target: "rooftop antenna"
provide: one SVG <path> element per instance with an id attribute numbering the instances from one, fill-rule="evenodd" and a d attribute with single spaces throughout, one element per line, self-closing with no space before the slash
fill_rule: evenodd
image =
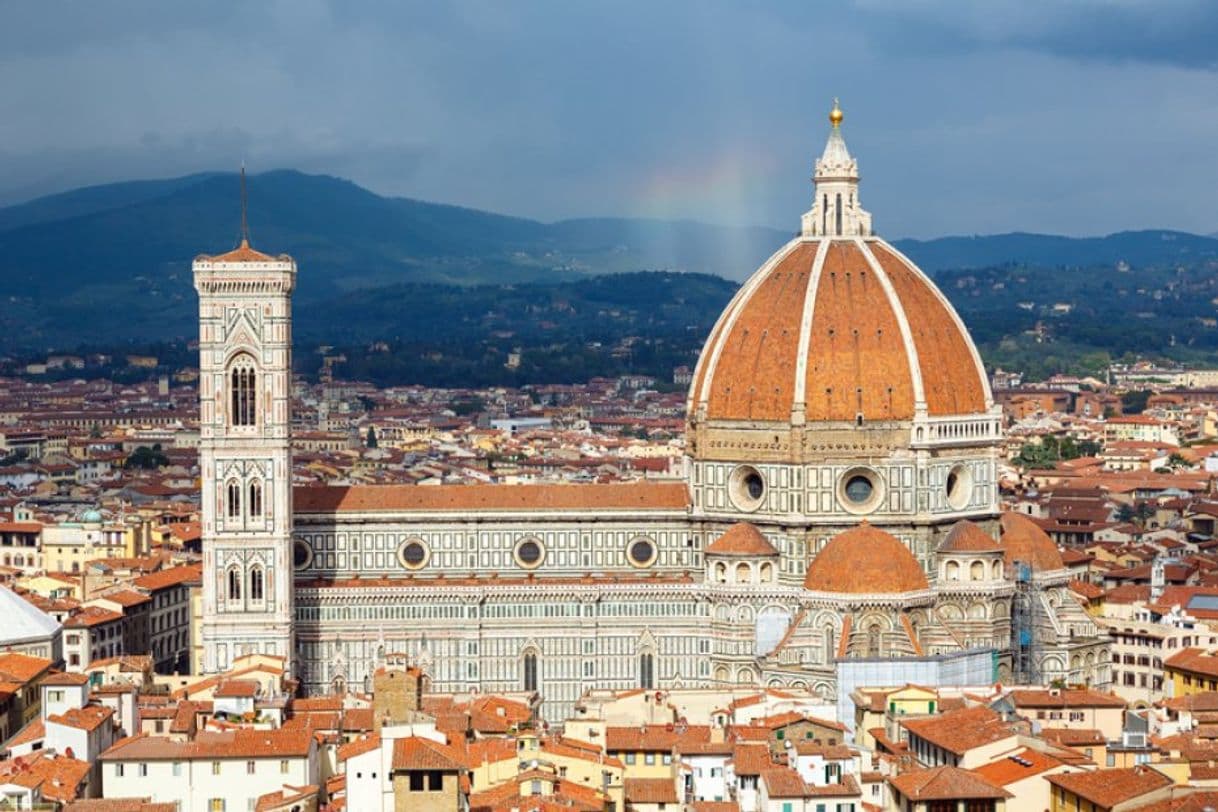
<path id="1" fill-rule="evenodd" d="M 242 159 L 240 174 L 241 214 L 241 242 L 243 247 L 249 247 L 249 240 L 247 214 L 247 195 L 246 184 L 245 163 Z"/>

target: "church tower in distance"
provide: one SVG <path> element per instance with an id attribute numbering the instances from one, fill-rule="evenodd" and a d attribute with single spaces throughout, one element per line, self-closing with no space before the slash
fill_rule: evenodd
<path id="1" fill-rule="evenodd" d="M 293 667 L 292 470 L 290 439 L 291 407 L 291 298 L 296 276 L 296 262 L 286 255 L 273 257 L 250 248 L 243 203 L 241 246 L 220 256 L 197 256 L 192 267 L 200 308 L 200 452 L 203 571 L 202 643 L 204 672 L 215 673 L 229 668 L 238 656 L 255 653 L 282 656 L 289 671 Z"/>

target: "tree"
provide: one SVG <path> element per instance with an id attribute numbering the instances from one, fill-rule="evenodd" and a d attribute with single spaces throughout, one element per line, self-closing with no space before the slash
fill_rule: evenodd
<path id="1" fill-rule="evenodd" d="M 1153 506 L 1145 502 L 1136 502 L 1133 504 L 1122 504 L 1117 508 L 1115 516 L 1118 521 L 1135 524 L 1139 527 L 1144 527 L 1146 522 L 1153 516 L 1155 511 Z"/>
<path id="2" fill-rule="evenodd" d="M 1171 469 L 1190 468 L 1193 464 L 1178 452 L 1172 452 L 1169 456 L 1166 462 L 1166 466 Z"/>
<path id="3" fill-rule="evenodd" d="M 169 464 L 169 460 L 163 451 L 161 446 L 158 442 L 150 448 L 146 446 L 139 446 L 129 455 L 124 464 L 124 468 L 129 469 L 135 468 L 147 470 L 155 469 Z"/>
<path id="4" fill-rule="evenodd" d="M 365 443 L 367 448 L 374 449 L 378 447 L 378 441 L 374 426 L 369 426 L 368 429 Z"/>

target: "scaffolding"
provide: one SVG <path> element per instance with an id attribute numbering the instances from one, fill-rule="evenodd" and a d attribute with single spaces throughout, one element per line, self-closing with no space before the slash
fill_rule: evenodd
<path id="1" fill-rule="evenodd" d="M 1040 668 L 1041 664 L 1038 613 L 1038 595 L 1033 583 L 1031 566 L 1023 562 L 1015 562 L 1015 592 L 1011 616 L 1012 650 L 1012 677 L 1015 684 L 1026 685 L 1037 685 L 1041 682 Z"/>

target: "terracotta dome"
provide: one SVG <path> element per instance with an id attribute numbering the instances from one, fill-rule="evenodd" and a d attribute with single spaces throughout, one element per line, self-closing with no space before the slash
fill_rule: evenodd
<path id="1" fill-rule="evenodd" d="M 709 545 L 705 552 L 710 555 L 759 556 L 768 556 L 779 555 L 777 550 L 754 525 L 746 522 L 741 522 L 734 525 L 726 532 Z"/>
<path id="2" fill-rule="evenodd" d="M 690 417 L 710 421 L 855 421 L 860 415 L 867 421 L 910 420 L 921 402 L 929 416 L 984 414 L 990 401 L 988 384 L 980 358 L 956 312 L 930 280 L 912 263 L 884 241 L 874 237 L 836 238 L 804 234 L 782 248 L 745 283 L 718 321 L 704 347 L 690 388 Z"/>
<path id="3" fill-rule="evenodd" d="M 807 590 L 844 594 L 893 594 L 926 590 L 930 587 L 926 575 L 914 556 L 899 539 L 863 521 L 862 524 L 835 537 L 816 555 L 806 573 L 804 586 Z"/>
<path id="4" fill-rule="evenodd" d="M 1014 512 L 1003 512 L 1001 519 L 1002 535 L 1001 540 L 1007 565 L 1017 562 L 1029 564 L 1035 572 L 1047 572 L 1063 570 L 1065 565 L 1057 546 L 1042 528 L 1028 517 Z"/>
<path id="5" fill-rule="evenodd" d="M 938 548 L 938 552 L 945 553 L 991 553 L 1000 552 L 1004 549 L 996 541 L 977 525 L 967 520 L 961 520 L 954 525 Z"/>

